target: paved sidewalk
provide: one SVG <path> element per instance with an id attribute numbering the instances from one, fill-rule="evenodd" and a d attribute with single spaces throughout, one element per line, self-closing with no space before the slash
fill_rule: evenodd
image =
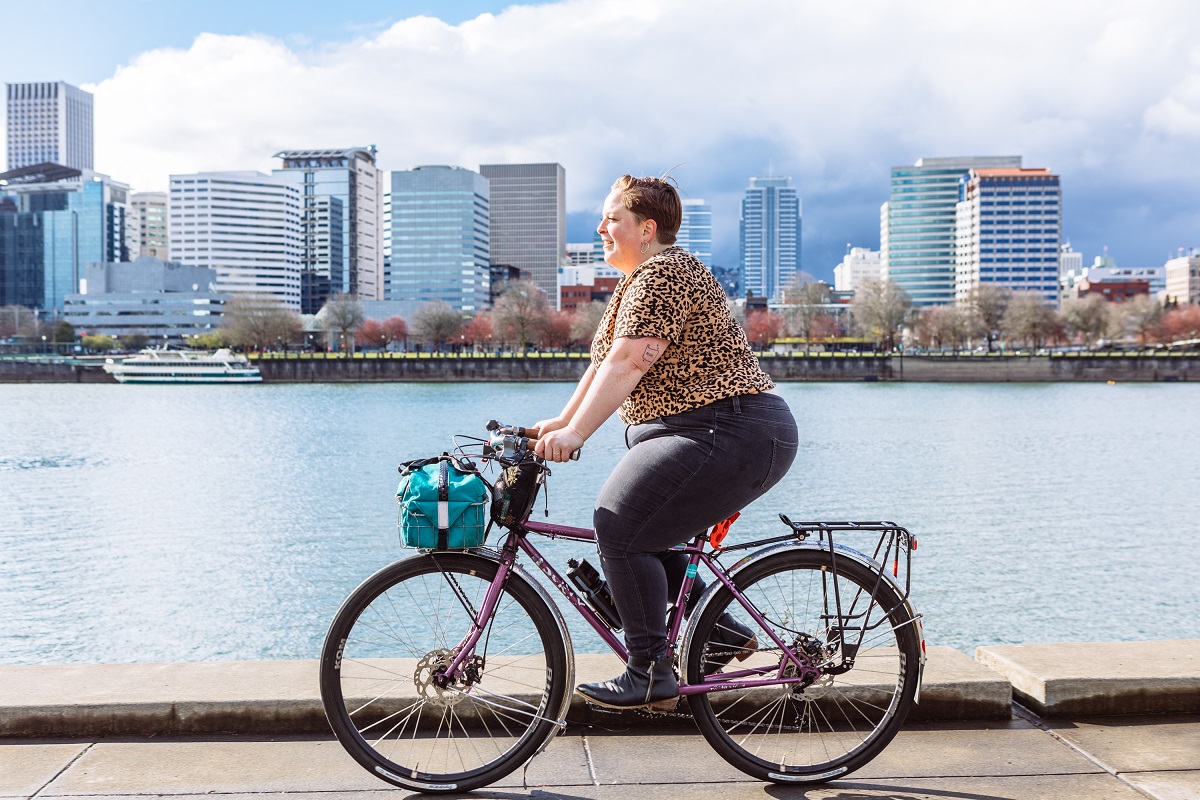
<path id="1" fill-rule="evenodd" d="M 1200 713 L 1130 717 L 1102 717 L 1047 721 L 1033 716 L 993 722 L 912 724 L 872 763 L 847 779 L 816 787 L 787 787 L 761 784 L 727 766 L 691 728 L 605 730 L 597 726 L 572 727 L 529 765 L 523 786 L 521 773 L 467 797 L 513 800 L 526 797 L 568 800 L 637 798 L 684 800 L 732 800 L 781 798 L 941 800 L 1111 799 L 1146 797 L 1179 800 L 1200 798 Z M 218 794 L 251 799 L 271 795 L 288 800 L 327 800 L 412 795 L 375 780 L 327 737 L 227 737 L 0 740 L 0 798 L 104 797 L 181 797 Z"/>

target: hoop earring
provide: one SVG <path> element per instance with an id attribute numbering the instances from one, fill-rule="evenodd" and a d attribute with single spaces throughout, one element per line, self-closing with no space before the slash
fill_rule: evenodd
<path id="1" fill-rule="evenodd" d="M 648 252 L 650 245 L 649 241 L 643 241 L 640 248 L 640 253 L 645 254 Z"/>

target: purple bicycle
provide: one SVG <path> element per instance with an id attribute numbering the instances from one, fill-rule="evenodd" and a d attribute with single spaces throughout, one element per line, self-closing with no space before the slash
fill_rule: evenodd
<path id="1" fill-rule="evenodd" d="M 387 566 L 360 584 L 339 609 L 323 646 L 319 675 L 325 712 L 340 743 L 363 766 L 385 782 L 427 793 L 463 792 L 491 784 L 527 763 L 564 729 L 574 682 L 574 656 L 568 626 L 545 584 L 532 578 L 520 563 L 524 554 L 619 657 L 628 657 L 619 634 L 620 620 L 593 569 L 572 559 L 566 579 L 536 550 L 534 536 L 595 544 L 593 530 L 533 521 L 527 517 L 547 472 L 522 429 L 489 423 L 489 439 L 455 438 L 458 456 L 499 465 L 515 481 L 504 484 L 520 507 L 491 517 L 505 531 L 496 544 L 463 551 L 427 551 Z M 690 564 L 674 604 L 668 608 L 668 639 L 680 679 L 680 705 L 648 711 L 689 715 L 712 747 L 733 766 L 765 782 L 816 783 L 842 777 L 866 764 L 894 738 L 918 696 L 925 657 L 921 620 L 910 599 L 911 555 L 917 540 L 893 522 L 793 522 L 781 514 L 785 534 L 724 546 L 731 518 L 680 547 Z M 843 535 L 862 533 L 874 541 L 867 554 L 842 544 Z M 701 566 L 714 576 L 700 598 L 688 598 Z"/>

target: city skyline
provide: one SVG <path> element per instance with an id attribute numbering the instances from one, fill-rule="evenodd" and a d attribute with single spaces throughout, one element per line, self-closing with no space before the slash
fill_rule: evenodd
<path id="1" fill-rule="evenodd" d="M 755 2 L 749 14 L 721 2 L 571 0 L 508 8 L 501 2 L 440 5 L 365 3 L 351 11 L 301 4 L 284 16 L 222 2 L 202 12 L 117 2 L 100 13 L 71 2 L 75 20 L 54 50 L 17 36 L 3 75 L 7 82 L 66 80 L 96 95 L 96 169 L 140 191 L 165 190 L 168 174 L 220 170 L 272 170 L 278 150 L 339 143 L 376 144 L 384 172 L 424 164 L 561 163 L 569 174 L 567 240 L 587 241 L 608 186 L 620 172 L 674 175 L 685 197 L 703 198 L 713 206 L 714 263 L 737 264 L 738 205 L 748 175 L 790 175 L 805 207 L 805 270 L 827 280 L 848 245 L 879 248 L 878 207 L 888 196 L 888 171 L 924 156 L 1019 154 L 1063 177 L 1063 237 L 1090 260 L 1105 248 L 1122 266 L 1150 266 L 1200 242 L 1200 165 L 1189 155 L 1200 137 L 1200 68 L 1185 32 L 1200 20 L 1200 10 L 1178 1 L 1137 8 L 1111 3 L 1028 2 L 988 8 L 942 3 L 903 5 L 867 3 L 844 9 L 812 3 Z M 42 17 L 33 5 L 14 8 L 8 24 L 32 26 Z M 1016 47 L 1035 27 L 1054 47 Z M 673 91 L 638 93 L 663 81 Z"/>

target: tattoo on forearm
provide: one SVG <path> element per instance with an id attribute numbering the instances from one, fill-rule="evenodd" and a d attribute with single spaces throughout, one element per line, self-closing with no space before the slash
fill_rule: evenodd
<path id="1" fill-rule="evenodd" d="M 661 354 L 661 347 L 655 343 L 651 343 L 646 346 L 642 356 L 643 361 L 648 364 L 653 364 Z"/>

